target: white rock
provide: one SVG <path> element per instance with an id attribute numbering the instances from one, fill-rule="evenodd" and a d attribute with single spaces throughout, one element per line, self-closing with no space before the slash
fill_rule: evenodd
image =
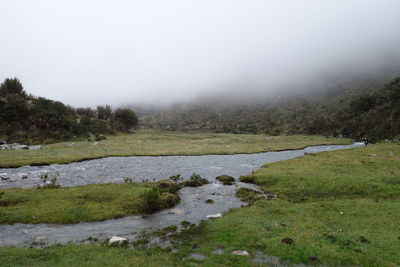
<path id="1" fill-rule="evenodd" d="M 108 244 L 110 246 L 116 246 L 123 245 L 128 243 L 128 239 L 126 238 L 115 236 L 113 236 L 109 239 Z"/>
<path id="2" fill-rule="evenodd" d="M 250 255 L 247 251 L 243 250 L 235 250 L 237 251 L 233 251 L 232 254 L 242 256 L 250 256 Z"/>
<path id="3" fill-rule="evenodd" d="M 42 146 L 40 145 L 33 145 L 35 146 L 30 146 L 28 147 L 30 151 L 31 150 L 38 150 L 42 149 Z"/>
<path id="4" fill-rule="evenodd" d="M 218 218 L 222 217 L 221 213 L 217 213 L 219 214 L 211 214 L 206 216 L 207 219 L 214 218 Z"/>
<path id="5" fill-rule="evenodd" d="M 184 214 L 184 210 L 183 209 L 179 209 L 175 208 L 174 209 L 170 209 L 169 212 L 173 214 L 180 215 Z"/>

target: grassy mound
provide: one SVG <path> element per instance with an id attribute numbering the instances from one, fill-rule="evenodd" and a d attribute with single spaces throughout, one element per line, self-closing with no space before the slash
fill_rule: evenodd
<path id="1" fill-rule="evenodd" d="M 235 183 L 235 179 L 232 177 L 228 175 L 219 175 L 221 176 L 217 176 L 216 179 L 223 183 L 225 185 L 233 185 Z"/>

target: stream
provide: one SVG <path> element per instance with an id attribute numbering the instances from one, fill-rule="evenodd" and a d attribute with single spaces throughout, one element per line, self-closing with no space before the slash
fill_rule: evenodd
<path id="1" fill-rule="evenodd" d="M 152 231 L 172 225 L 179 226 L 182 221 L 187 221 L 197 224 L 209 214 L 223 213 L 231 209 L 247 205 L 235 196 L 237 188 L 244 187 L 260 190 L 256 185 L 239 182 L 239 177 L 250 173 L 267 163 L 286 160 L 301 156 L 305 153 L 312 153 L 357 147 L 364 145 L 360 143 L 355 143 L 351 145 L 333 145 L 308 147 L 304 149 L 250 154 L 187 156 L 162 156 L 154 157 L 146 156 L 112 157 L 60 165 L 40 166 L 26 166 L 10 169 L 0 169 L 0 188 L 25 188 L 36 187 L 42 183 L 41 175 L 48 173 L 58 173 L 57 183 L 64 187 L 100 183 L 123 183 L 126 177 L 136 182 L 166 179 L 172 175 L 180 174 L 187 180 L 192 173 L 196 173 L 207 179 L 212 183 L 196 188 L 187 187 L 182 189 L 178 192 L 182 201 L 173 208 L 157 212 L 149 216 L 133 216 L 96 222 L 85 222 L 73 224 L 22 224 L 0 225 L 0 246 L 28 247 L 35 243 L 40 243 L 46 246 L 70 243 L 78 243 L 89 238 L 95 238 L 101 241 L 115 235 L 125 237 L 130 240 L 134 239 L 143 231 Z M 237 184 L 229 186 L 222 185 L 215 177 L 222 174 L 228 174 L 235 178 Z M 209 198 L 215 202 L 211 205 L 204 202 Z"/>

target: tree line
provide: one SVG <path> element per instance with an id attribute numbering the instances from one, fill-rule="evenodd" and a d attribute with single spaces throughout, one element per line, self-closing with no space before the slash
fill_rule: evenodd
<path id="1" fill-rule="evenodd" d="M 113 134 L 118 131 L 126 132 L 137 127 L 138 123 L 138 119 L 134 111 L 124 108 L 120 108 L 113 110 L 110 105 L 99 106 L 95 109 L 89 108 L 75 108 L 57 101 L 50 100 L 42 97 L 37 97 L 27 94 L 18 78 L 6 78 L 0 85 L 0 138 L 4 139 L 8 142 L 18 142 L 30 144 L 39 143 L 48 143 L 57 141 L 68 140 L 79 137 L 86 137 L 97 136 L 105 134 Z"/>

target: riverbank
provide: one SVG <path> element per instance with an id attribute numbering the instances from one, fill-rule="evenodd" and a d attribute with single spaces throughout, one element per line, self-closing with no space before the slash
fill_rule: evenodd
<path id="1" fill-rule="evenodd" d="M 400 219 L 400 144 L 385 143 L 347 150 L 310 154 L 290 160 L 266 165 L 252 175 L 253 180 L 266 191 L 277 195 L 276 199 L 258 201 L 250 206 L 232 210 L 213 222 L 204 222 L 197 228 L 177 235 L 174 239 L 178 242 L 165 249 L 133 250 L 122 248 L 109 248 L 102 244 L 57 246 L 42 249 L 0 248 L 0 266 L 62 266 L 71 265 L 90 266 L 103 265 L 126 266 L 134 265 L 155 266 L 173 266 L 197 264 L 205 266 L 227 265 L 232 266 L 252 266 L 277 262 L 276 256 L 282 261 L 288 260 L 292 263 L 301 263 L 334 266 L 352 265 L 371 266 L 400 266 L 400 258 L 397 253 L 400 249 L 400 230 L 398 226 Z M 251 256 L 240 256 L 232 255 L 233 250 L 247 250 Z M 173 247 L 177 252 L 170 252 Z M 192 257 L 194 252 L 198 259 Z"/>
<path id="2" fill-rule="evenodd" d="M 252 153 L 271 151 L 276 151 L 298 149 L 316 145 L 352 144 L 352 139 L 329 138 L 320 136 L 290 135 L 292 136 L 274 136 L 239 134 L 225 134 L 194 132 L 174 132 L 142 130 L 131 134 L 123 134 L 106 137 L 109 139 L 97 142 L 88 141 L 67 142 L 45 145 L 41 150 L 22 150 L 0 151 L 0 168 L 13 168 L 28 165 L 39 165 L 62 164 L 98 158 L 117 156 L 151 156 L 174 155 L 196 155 Z"/>

